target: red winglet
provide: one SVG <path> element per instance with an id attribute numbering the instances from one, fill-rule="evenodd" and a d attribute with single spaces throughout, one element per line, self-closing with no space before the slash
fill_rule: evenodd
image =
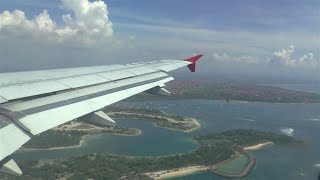
<path id="1" fill-rule="evenodd" d="M 193 64 L 189 64 L 188 67 L 189 68 L 191 72 L 195 72 L 196 64 L 196 62 L 204 55 L 198 55 L 184 60 L 185 61 L 191 62 Z"/>

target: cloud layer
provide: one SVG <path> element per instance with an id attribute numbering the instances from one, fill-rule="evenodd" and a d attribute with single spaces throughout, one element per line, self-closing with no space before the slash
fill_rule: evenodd
<path id="1" fill-rule="evenodd" d="M 231 56 L 225 52 L 220 54 L 215 52 L 214 54 L 213 52 L 213 59 L 216 61 L 232 63 L 241 63 L 254 64 L 258 64 L 259 62 L 257 58 L 252 56 Z"/>
<path id="2" fill-rule="evenodd" d="M 275 51 L 273 54 L 273 58 L 271 62 L 277 64 L 281 64 L 285 66 L 292 67 L 298 67 L 315 68 L 319 68 L 320 64 L 319 60 L 315 59 L 314 54 L 311 52 L 308 53 L 301 56 L 297 58 L 293 57 L 294 53 L 295 53 L 295 49 L 293 45 L 292 45 L 287 48 L 288 49 L 283 49 L 279 51 Z"/>
<path id="3" fill-rule="evenodd" d="M 302 55 L 297 57 L 296 55 L 295 48 L 292 44 L 288 48 L 275 51 L 271 55 L 264 57 L 258 57 L 246 55 L 236 56 L 232 56 L 225 52 L 221 53 L 216 53 L 218 52 L 213 53 L 212 58 L 214 61 L 228 63 L 232 63 L 253 64 L 261 64 L 280 65 L 284 67 L 295 68 L 310 68 L 315 69 L 320 68 L 320 62 L 319 60 L 315 58 L 314 54 L 311 52 Z"/>
<path id="4" fill-rule="evenodd" d="M 110 39 L 113 35 L 112 22 L 109 20 L 107 6 L 103 1 L 98 1 L 90 2 L 87 0 L 62 0 L 62 6 L 66 11 L 70 11 L 72 13 L 62 15 L 62 22 L 60 25 L 51 18 L 47 10 L 44 10 L 43 12 L 31 19 L 27 18 L 24 12 L 20 10 L 15 10 L 11 12 L 5 11 L 0 14 L 0 26 L 1 38 L 10 38 L 15 37 L 20 38 L 45 39 L 61 42 L 70 41 L 74 42 L 75 41 L 85 43 L 93 43 L 99 41 L 104 41 Z"/>

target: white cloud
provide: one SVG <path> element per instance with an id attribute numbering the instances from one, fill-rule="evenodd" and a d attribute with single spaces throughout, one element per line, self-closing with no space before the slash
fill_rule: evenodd
<path id="1" fill-rule="evenodd" d="M 316 68 L 320 67 L 320 63 L 319 60 L 315 59 L 314 55 L 312 52 L 306 53 L 308 54 L 303 55 L 298 58 L 293 57 L 294 53 L 295 53 L 295 49 L 293 45 L 290 45 L 289 48 L 280 50 L 281 51 L 276 51 L 273 53 L 273 57 L 271 63 L 276 64 L 281 64 L 288 67 L 299 67 L 312 68 Z"/>
<path id="2" fill-rule="evenodd" d="M 232 63 L 253 64 L 258 64 L 265 65 L 269 64 L 274 65 L 281 66 L 289 68 L 304 68 L 308 69 L 312 68 L 313 69 L 320 68 L 320 62 L 319 60 L 315 58 L 314 53 L 310 52 L 299 57 L 295 57 L 295 48 L 292 44 L 288 48 L 273 52 L 271 56 L 269 55 L 263 57 L 244 55 L 236 56 L 232 56 L 225 52 L 221 53 L 216 53 L 218 52 L 213 53 L 212 58 L 213 60 L 226 63 Z"/>
<path id="3" fill-rule="evenodd" d="M 277 51 L 273 52 L 273 57 L 277 60 L 282 61 L 280 62 L 287 66 L 294 66 L 295 64 L 295 63 L 292 59 L 292 55 L 295 51 L 294 46 L 292 45 L 290 45 L 289 48 L 280 50 L 281 51 Z"/>
<path id="4" fill-rule="evenodd" d="M 260 63 L 259 62 L 257 58 L 252 56 L 232 56 L 228 55 L 225 51 L 224 53 L 213 53 L 213 60 L 222 62 L 239 63 L 256 64 Z"/>
<path id="5" fill-rule="evenodd" d="M 7 11 L 0 13 L 0 30 L 2 38 L 22 37 L 36 39 L 44 41 L 47 40 L 53 40 L 61 42 L 67 41 L 89 43 L 108 40 L 113 36 L 113 31 L 112 24 L 108 17 L 107 5 L 102 1 L 89 2 L 88 0 L 62 0 L 62 7 L 66 10 L 71 12 L 71 14 L 66 14 L 62 15 L 63 23 L 58 25 L 50 16 L 47 10 L 43 10 L 43 12 L 31 19 L 27 18 L 24 12 L 20 10 L 15 10 L 11 12 Z"/>

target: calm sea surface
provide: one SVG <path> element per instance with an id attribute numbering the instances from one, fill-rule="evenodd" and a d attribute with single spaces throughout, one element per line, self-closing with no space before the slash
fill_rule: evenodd
<path id="1" fill-rule="evenodd" d="M 252 179 L 263 180 L 277 179 L 282 180 L 288 179 L 295 180 L 305 179 L 308 180 L 317 179 L 315 178 L 320 168 L 315 166 L 320 163 L 320 104 L 281 104 L 259 103 L 248 103 L 234 102 L 228 103 L 221 101 L 199 100 L 179 100 L 175 101 L 158 101 L 136 102 L 126 102 L 120 104 L 130 106 L 159 109 L 168 113 L 173 114 L 196 118 L 200 120 L 203 125 L 202 129 L 189 133 L 185 133 L 158 128 L 153 126 L 153 124 L 145 121 L 129 119 L 117 119 L 117 125 L 125 127 L 134 127 L 143 130 L 143 135 L 136 137 L 130 137 L 107 135 L 97 135 L 88 137 L 86 145 L 80 148 L 74 149 L 30 152 L 19 152 L 14 155 L 14 159 L 44 159 L 61 158 L 95 152 L 116 154 L 134 156 L 157 156 L 168 155 L 187 152 L 196 149 L 197 145 L 192 141 L 192 137 L 196 135 L 203 135 L 214 132 L 219 132 L 230 129 L 241 128 L 250 128 L 281 133 L 285 129 L 289 128 L 293 129 L 293 136 L 305 141 L 306 145 L 297 147 L 273 145 L 259 150 L 253 153 L 257 160 L 257 163 L 250 175 L 242 179 L 254 180 Z M 178 179 L 197 180 L 206 179 L 222 180 L 227 178 L 218 177 L 209 173 L 200 173 L 174 179 Z"/>
<path id="2" fill-rule="evenodd" d="M 320 94 L 320 84 L 264 84 L 270 86 L 278 87 L 291 90 L 302 91 L 307 92 Z"/>

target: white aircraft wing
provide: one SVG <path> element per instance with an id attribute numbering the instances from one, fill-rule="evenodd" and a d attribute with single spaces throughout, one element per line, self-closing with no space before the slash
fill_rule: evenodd
<path id="1" fill-rule="evenodd" d="M 167 72 L 183 67 L 188 66 L 191 71 L 195 72 L 195 63 L 203 55 L 199 55 L 182 61 L 180 60 L 163 60 L 155 62 L 141 63 L 122 65 L 103 66 L 63 69 L 24 72 L 6 73 L 0 74 L 0 172 L 18 175 L 22 174 L 20 169 L 10 156 L 13 153 L 34 136 L 47 130 L 75 119 L 90 114 L 99 117 L 110 123 L 115 122 L 100 110 L 109 105 L 139 93 L 147 91 L 154 93 L 169 93 L 163 88 L 165 83 L 174 79 L 167 74 Z"/>

